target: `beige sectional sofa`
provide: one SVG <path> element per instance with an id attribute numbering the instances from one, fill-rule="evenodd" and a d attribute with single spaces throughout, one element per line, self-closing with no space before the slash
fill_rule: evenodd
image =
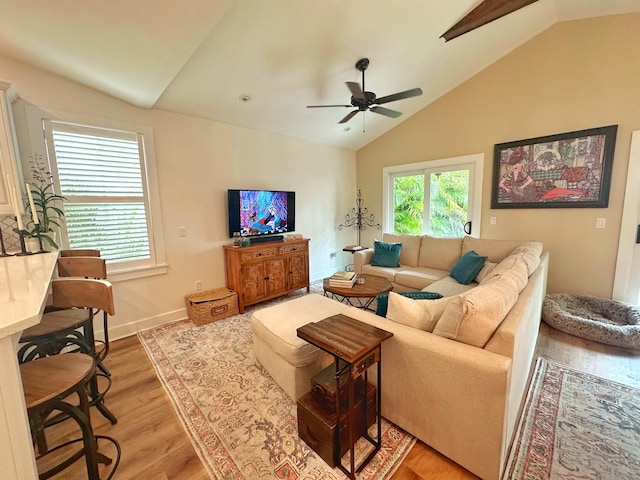
<path id="1" fill-rule="evenodd" d="M 374 252 L 373 248 L 362 250 L 354 253 L 354 271 L 359 274 L 370 274 L 387 278 L 392 283 L 394 292 L 413 291 L 420 290 L 434 292 L 447 296 L 458 294 L 478 286 L 478 280 L 465 285 L 460 284 L 448 275 L 460 257 L 471 250 L 488 257 L 486 267 L 479 275 L 485 276 L 489 269 L 508 255 L 518 246 L 533 242 L 479 239 L 468 236 L 461 238 L 438 238 L 427 235 L 403 235 L 384 233 L 382 241 L 388 243 L 401 243 L 400 267 L 383 267 L 371 265 Z"/>
<path id="2" fill-rule="evenodd" d="M 382 415 L 386 418 L 481 478 L 488 480 L 498 480 L 502 473 L 528 380 L 538 333 L 542 303 L 546 289 L 548 256 L 539 243 L 484 240 L 467 237 L 463 239 L 401 238 L 385 235 L 384 240 L 405 240 L 411 247 L 402 250 L 401 267 L 373 269 L 361 260 L 356 266 L 360 272 L 385 275 L 401 290 L 440 290 L 446 297 L 436 300 L 413 300 L 394 293 L 389 294 L 387 317 L 344 305 L 317 294 L 310 295 L 255 312 L 251 320 L 257 358 L 295 400 L 308 389 L 309 378 L 332 359 L 297 337 L 294 330 L 299 326 L 338 312 L 391 332 L 394 336 L 382 344 Z M 457 294 L 448 279 L 448 271 L 468 249 L 488 257 L 485 274 Z M 365 259 L 369 252 L 361 252 Z"/>

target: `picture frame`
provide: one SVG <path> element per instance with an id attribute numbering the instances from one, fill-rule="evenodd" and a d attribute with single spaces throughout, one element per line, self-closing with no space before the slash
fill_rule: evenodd
<path id="1" fill-rule="evenodd" d="M 494 165 L 491 208 L 606 208 L 608 204 L 615 143 L 618 124 L 498 144 L 494 146 Z"/>

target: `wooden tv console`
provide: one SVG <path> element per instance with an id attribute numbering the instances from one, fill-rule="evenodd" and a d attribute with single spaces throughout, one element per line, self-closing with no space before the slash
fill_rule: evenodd
<path id="1" fill-rule="evenodd" d="M 301 288 L 306 288 L 309 292 L 309 239 L 294 239 L 296 240 L 267 242 L 244 247 L 229 245 L 224 245 L 226 272 L 226 279 L 227 287 L 238 293 L 239 312 L 243 314 L 245 306 L 254 304 L 283 295 Z"/>

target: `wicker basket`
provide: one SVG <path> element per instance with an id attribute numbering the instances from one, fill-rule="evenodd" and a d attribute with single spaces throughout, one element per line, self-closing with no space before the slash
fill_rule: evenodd
<path id="1" fill-rule="evenodd" d="M 189 319 L 197 325 L 201 325 L 232 316 L 239 313 L 237 292 L 226 288 L 218 288 L 184 296 Z"/>

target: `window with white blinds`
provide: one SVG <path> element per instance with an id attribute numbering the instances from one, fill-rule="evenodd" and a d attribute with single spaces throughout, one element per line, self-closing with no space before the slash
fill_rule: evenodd
<path id="1" fill-rule="evenodd" d="M 70 249 L 98 248 L 108 263 L 127 262 L 143 265 L 153 261 L 154 252 L 149 199 L 147 188 L 145 168 L 145 143 L 143 134 L 53 121 L 45 121 L 45 133 L 60 193 L 67 199 L 62 203 L 65 213 L 66 243 Z"/>

